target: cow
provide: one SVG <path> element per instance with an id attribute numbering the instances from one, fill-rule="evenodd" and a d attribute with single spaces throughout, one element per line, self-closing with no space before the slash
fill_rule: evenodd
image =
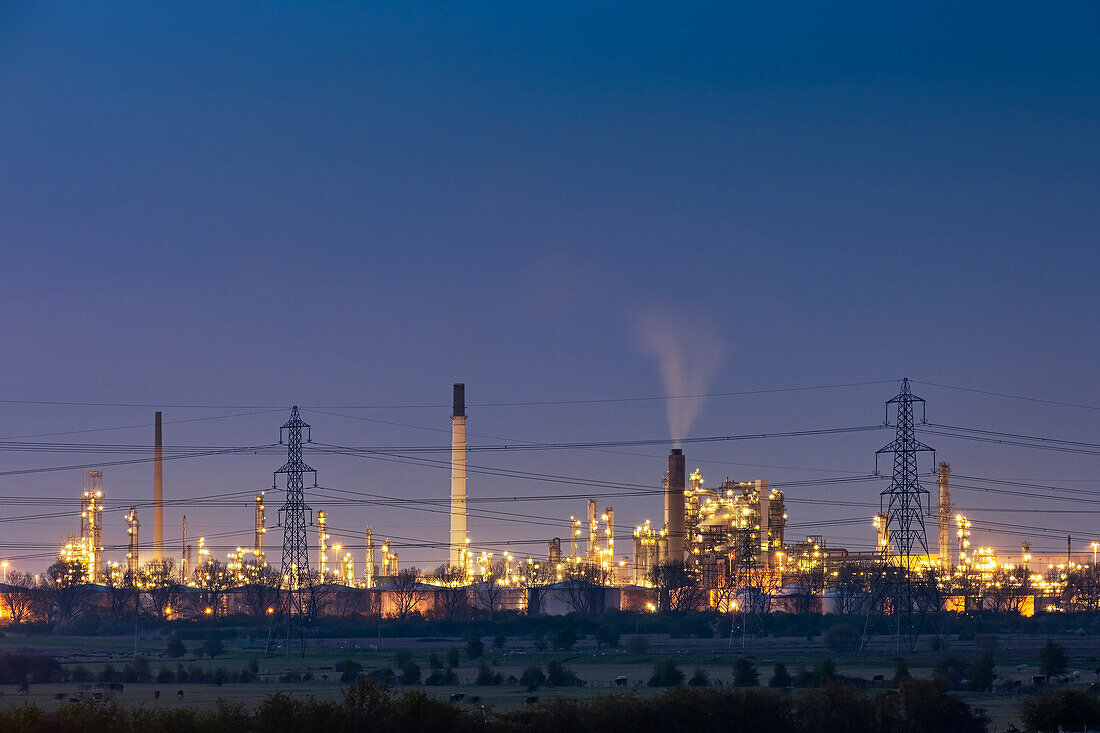
<path id="1" fill-rule="evenodd" d="M 178 700 L 182 701 L 184 698 L 184 693 L 182 689 L 181 689 L 177 691 L 177 696 Z"/>
<path id="2" fill-rule="evenodd" d="M 615 685 L 618 687 L 627 687 L 628 682 L 628 678 L 624 675 L 620 675 L 615 678 Z"/>

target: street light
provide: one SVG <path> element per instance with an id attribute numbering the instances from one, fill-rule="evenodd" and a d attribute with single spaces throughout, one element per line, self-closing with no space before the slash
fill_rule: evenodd
<path id="1" fill-rule="evenodd" d="M 1100 542 L 1094 541 L 1090 544 L 1093 551 L 1093 565 L 1095 568 L 1097 561 L 1097 551 L 1100 546 Z M 4 563 L 5 569 L 6 567 L 6 563 Z"/>
<path id="2" fill-rule="evenodd" d="M 7 581 L 7 569 L 9 565 L 9 562 L 5 560 L 5 561 L 0 562 L 0 567 L 3 571 L 3 581 L 6 585 Z M 1094 545 L 1097 543 L 1093 543 Z M 1095 549 L 1094 552 L 1095 555 Z M 1095 565 L 1095 559 L 1094 562 Z"/>

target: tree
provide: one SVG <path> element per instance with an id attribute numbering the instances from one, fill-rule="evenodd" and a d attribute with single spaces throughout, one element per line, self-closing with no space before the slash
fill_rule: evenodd
<path id="1" fill-rule="evenodd" d="M 904 680 L 911 678 L 907 662 L 904 658 L 898 657 L 895 661 L 895 673 L 893 678 L 892 685 L 894 688 L 898 688 Z"/>
<path id="2" fill-rule="evenodd" d="M 0 610 L 4 610 L 12 623 L 19 624 L 28 618 L 32 610 L 35 587 L 34 576 L 28 573 L 13 572 L 8 574 L 8 580 L 6 585 L 0 585 Z"/>
<path id="3" fill-rule="evenodd" d="M 1022 719 L 1026 729 L 1045 732 L 1088 730 L 1100 729 L 1100 699 L 1082 690 L 1074 689 L 1065 689 L 1050 695 L 1036 697 L 1024 702 L 1022 708 Z"/>
<path id="4" fill-rule="evenodd" d="M 460 653 L 458 647 L 449 647 L 446 653 L 447 666 L 453 668 L 460 666 Z"/>
<path id="5" fill-rule="evenodd" d="M 478 674 L 475 681 L 475 685 L 500 685 L 503 681 L 503 676 L 499 673 L 494 673 L 491 667 L 487 661 L 483 660 L 478 664 Z"/>
<path id="6" fill-rule="evenodd" d="M 212 659 L 224 652 L 224 647 L 220 639 L 216 634 L 212 633 L 207 636 L 202 645 L 202 649 L 205 654 Z"/>
<path id="7" fill-rule="evenodd" d="M 697 668 L 694 672 L 693 676 L 688 680 L 688 686 L 697 687 L 704 687 L 709 685 L 709 676 L 706 670 L 702 668 Z"/>
<path id="8" fill-rule="evenodd" d="M 785 664 L 781 662 L 776 662 L 773 668 L 773 672 L 772 677 L 768 684 L 769 687 L 778 688 L 788 688 L 793 684 L 793 680 L 788 671 Z"/>
<path id="9" fill-rule="evenodd" d="M 254 618 L 262 618 L 269 614 L 269 608 L 273 614 L 279 605 L 279 593 L 282 579 L 278 571 L 265 564 L 250 562 L 243 565 L 242 572 L 245 582 L 235 593 L 241 599 L 248 614 Z"/>
<path id="10" fill-rule="evenodd" d="M 686 611 L 695 610 L 702 604 L 706 594 L 705 588 L 698 581 L 696 569 L 680 561 L 675 561 L 656 565 L 649 571 L 647 579 L 657 591 L 659 606 L 661 611 Z"/>
<path id="11" fill-rule="evenodd" d="M 110 605 L 108 613 L 109 617 L 112 621 L 117 622 L 132 618 L 137 615 L 139 606 L 139 590 L 136 584 L 136 574 L 129 570 L 122 573 L 106 573 L 104 579 L 104 585 L 108 590 Z"/>
<path id="12" fill-rule="evenodd" d="M 172 637 L 168 642 L 166 648 L 166 653 L 169 658 L 176 659 L 183 656 L 187 653 L 187 649 L 181 640 L 177 637 Z"/>
<path id="13" fill-rule="evenodd" d="M 553 640 L 553 645 L 556 650 L 561 651 L 566 651 L 571 650 L 577 641 L 577 634 L 570 628 L 564 628 L 555 633 Z"/>
<path id="14" fill-rule="evenodd" d="M 340 682 L 346 684 L 356 682 L 359 678 L 359 674 L 362 670 L 362 666 L 360 663 L 350 659 L 345 659 L 335 665 L 335 670 L 341 673 Z"/>
<path id="15" fill-rule="evenodd" d="M 740 657 L 733 662 L 733 671 L 734 685 L 740 687 L 752 687 L 758 684 L 759 674 L 755 667 L 750 660 L 744 657 Z"/>
<path id="16" fill-rule="evenodd" d="M 616 647 L 619 643 L 620 635 L 617 629 L 607 623 L 599 627 L 595 634 L 595 638 L 598 644 L 598 648 L 604 644 L 610 647 Z"/>
<path id="17" fill-rule="evenodd" d="M 548 684 L 552 686 L 575 686 L 581 684 L 572 670 L 566 667 L 556 660 L 553 660 L 548 663 L 546 676 Z"/>
<path id="18" fill-rule="evenodd" d="M 504 648 L 507 642 L 507 638 L 503 635 L 498 635 L 494 637 L 493 644 L 495 649 L 500 650 Z"/>
<path id="19" fill-rule="evenodd" d="M 1064 647 L 1054 642 L 1052 639 L 1048 638 L 1045 645 L 1040 651 L 1040 669 L 1044 675 L 1058 674 L 1064 672 L 1068 666 L 1068 658 Z"/>
<path id="20" fill-rule="evenodd" d="M 419 605 L 428 595 L 429 591 L 420 581 L 420 570 L 414 567 L 410 567 L 400 571 L 393 576 L 391 585 L 396 613 L 400 619 L 405 619 L 416 610 Z"/>
<path id="21" fill-rule="evenodd" d="M 540 668 L 532 665 L 527 667 L 523 672 L 520 678 L 520 683 L 529 687 L 534 686 L 540 686 L 546 683 L 546 676 Z"/>
<path id="22" fill-rule="evenodd" d="M 200 603 L 204 609 L 210 609 L 212 615 L 219 615 L 225 594 L 233 587 L 232 577 L 225 564 L 215 559 L 208 559 L 196 568 L 193 574 L 194 581 L 200 592 Z"/>
<path id="23" fill-rule="evenodd" d="M 167 559 L 162 561 L 153 561 L 146 564 L 141 570 L 139 576 L 142 589 L 141 600 L 144 613 L 157 620 L 164 620 L 169 617 L 171 611 L 179 607 L 182 597 L 173 559 Z"/>
<path id="24" fill-rule="evenodd" d="M 484 643 L 479 639 L 470 639 L 467 643 L 465 651 L 467 657 L 471 659 L 480 658 L 484 652 Z"/>
<path id="25" fill-rule="evenodd" d="M 987 652 L 970 664 L 967 669 L 967 686 L 970 691 L 981 692 L 985 691 L 990 688 L 996 675 L 994 671 L 995 667 L 993 658 L 991 654 Z"/>
<path id="26" fill-rule="evenodd" d="M 494 616 L 496 611 L 500 609 L 506 589 L 505 582 L 506 577 L 504 560 L 489 563 L 482 577 L 481 581 L 474 586 L 474 595 L 477 603 L 486 609 L 491 620 Z"/>
<path id="27" fill-rule="evenodd" d="M 402 685 L 415 685 L 419 683 L 421 679 L 421 667 L 414 661 L 408 658 L 400 668 L 400 673 L 399 680 Z"/>
<path id="28" fill-rule="evenodd" d="M 47 569 L 40 590 L 46 605 L 56 612 L 56 619 L 65 620 L 74 618 L 82 614 L 87 608 L 89 600 L 87 587 L 88 579 L 87 567 L 79 561 L 59 559 Z"/>
<path id="29" fill-rule="evenodd" d="M 860 640 L 860 633 L 848 623 L 840 623 L 830 627 L 822 634 L 822 644 L 831 651 L 842 654 L 851 652 L 858 648 Z"/>
<path id="30" fill-rule="evenodd" d="M 433 578 L 437 584 L 435 591 L 435 608 L 439 616 L 445 619 L 452 620 L 464 618 L 468 612 L 468 591 L 466 574 L 460 569 L 451 567 L 445 564 L 439 566 L 433 574 Z"/>
<path id="31" fill-rule="evenodd" d="M 673 659 L 664 659 L 655 663 L 653 673 L 647 684 L 650 687 L 660 687 L 677 686 L 682 684 L 684 680 L 684 673 L 678 669 Z"/>

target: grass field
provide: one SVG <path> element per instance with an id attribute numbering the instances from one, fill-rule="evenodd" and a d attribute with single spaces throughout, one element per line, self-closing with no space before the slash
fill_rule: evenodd
<path id="1" fill-rule="evenodd" d="M 698 667 L 706 671 L 712 684 L 731 684 L 731 664 L 739 655 L 751 658 L 760 673 L 760 684 L 768 682 L 774 662 L 783 662 L 791 673 L 833 657 L 842 675 L 869 679 L 881 674 L 887 683 L 893 676 L 896 656 L 905 657 L 914 676 L 927 677 L 936 659 L 949 655 L 969 660 L 991 650 L 1002 678 L 1028 680 L 1037 670 L 1039 651 L 1047 637 L 1013 634 L 968 641 L 946 639 L 939 650 L 931 650 L 929 639 L 921 639 L 915 652 L 898 654 L 891 638 L 874 638 L 862 654 L 837 654 L 824 648 L 819 640 L 788 637 L 747 638 L 723 639 L 674 639 L 664 635 L 647 635 L 645 654 L 629 654 L 624 646 L 598 649 L 594 640 L 581 640 L 570 652 L 539 652 L 530 638 L 508 638 L 503 649 L 495 649 L 488 638 L 483 659 L 505 678 L 518 677 L 530 665 L 544 668 L 551 659 L 561 661 L 587 683 L 584 687 L 542 688 L 536 694 L 545 699 L 556 695 L 585 698 L 615 690 L 615 677 L 626 675 L 629 690 L 644 695 L 657 691 L 643 686 L 658 659 L 672 658 L 689 678 Z M 323 639 L 312 642 L 305 656 L 264 656 L 263 649 L 237 648 L 233 641 L 225 641 L 225 652 L 213 659 L 195 656 L 201 642 L 186 642 L 190 651 L 180 659 L 167 658 L 165 637 L 151 633 L 137 639 L 137 653 L 149 658 L 152 672 L 195 664 L 207 669 L 243 670 L 253 663 L 258 669 L 260 681 L 245 684 L 129 683 L 112 696 L 124 705 L 213 707 L 221 699 L 252 707 L 276 690 L 334 700 L 342 698 L 337 663 L 350 658 L 363 666 L 363 671 L 398 667 L 393 663 L 399 650 L 407 651 L 427 676 L 432 652 L 445 659 L 448 648 L 464 649 L 466 641 L 456 638 L 383 638 L 380 649 L 376 639 Z M 0 652 L 34 652 L 54 655 L 68 671 L 82 666 L 94 675 L 110 664 L 118 671 L 135 657 L 134 637 L 72 637 L 8 633 L 0 641 Z M 446 700 L 454 691 L 498 707 L 520 705 L 531 694 L 524 685 L 475 686 L 478 661 L 461 656 L 457 685 L 422 688 Z M 105 692 L 94 683 L 31 684 L 27 695 L 17 695 L 15 685 L 0 685 L 0 705 L 32 702 L 51 710 L 79 693 Z M 1070 654 L 1070 670 L 1081 671 L 1077 684 L 1085 687 L 1096 679 L 1094 671 L 1100 664 L 1100 635 L 1064 635 L 1057 639 Z M 987 710 L 995 731 L 1016 723 L 1021 698 L 960 692 L 969 703 Z M 309 672 L 313 679 L 299 682 L 279 681 L 285 675 Z"/>

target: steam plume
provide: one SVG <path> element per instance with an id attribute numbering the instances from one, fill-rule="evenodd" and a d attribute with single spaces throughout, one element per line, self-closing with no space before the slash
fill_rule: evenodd
<path id="1" fill-rule="evenodd" d="M 657 363 L 667 396 L 666 407 L 670 432 L 675 447 L 679 447 L 703 406 L 703 398 L 699 396 L 705 391 L 726 353 L 726 346 L 713 323 L 702 318 L 655 307 L 642 310 L 635 319 L 635 334 L 642 351 L 654 357 Z"/>

